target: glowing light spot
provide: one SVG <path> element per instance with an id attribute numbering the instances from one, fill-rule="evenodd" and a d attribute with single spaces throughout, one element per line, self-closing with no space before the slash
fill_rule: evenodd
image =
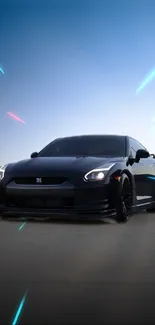
<path id="1" fill-rule="evenodd" d="M 20 303 L 16 313 L 14 319 L 12 323 L 12 325 L 17 325 L 18 320 L 21 314 L 27 295 L 27 292 L 26 292 L 23 297 Z"/>
<path id="2" fill-rule="evenodd" d="M 136 91 L 136 94 L 143 90 L 155 77 L 155 69 L 152 70 L 152 71 L 144 80 L 140 85 Z"/>
<path id="3" fill-rule="evenodd" d="M 4 73 L 4 72 L 2 68 L 0 68 L 0 70 L 2 73 L 3 75 Z"/>
<path id="4" fill-rule="evenodd" d="M 25 221 L 19 228 L 18 230 L 21 231 L 25 225 L 26 223 Z"/>
<path id="5" fill-rule="evenodd" d="M 15 120 L 24 124 L 26 124 L 25 121 L 24 122 L 21 118 L 14 114 L 10 112 L 7 112 L 8 115 Z"/>
<path id="6" fill-rule="evenodd" d="M 116 176 L 115 178 L 114 176 L 115 180 L 116 180 L 120 181 L 121 177 L 120 176 Z"/>
<path id="7" fill-rule="evenodd" d="M 98 179 L 102 180 L 104 177 L 104 173 L 103 172 L 99 172 L 97 176 Z"/>

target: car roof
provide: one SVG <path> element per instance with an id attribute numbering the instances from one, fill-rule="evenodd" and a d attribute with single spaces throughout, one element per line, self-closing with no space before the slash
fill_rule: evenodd
<path id="1" fill-rule="evenodd" d="M 129 136 L 123 135 L 109 134 L 85 134 L 83 135 L 76 135 L 63 137 L 59 137 L 59 139 L 71 138 L 90 137 L 103 137 L 101 136 L 106 137 L 121 137 L 125 138 Z"/>

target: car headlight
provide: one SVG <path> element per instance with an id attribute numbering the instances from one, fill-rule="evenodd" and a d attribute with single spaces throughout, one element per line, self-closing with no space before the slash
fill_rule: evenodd
<path id="1" fill-rule="evenodd" d="M 113 167 L 115 163 L 111 164 L 113 163 L 108 163 L 110 164 L 105 164 L 104 166 L 100 168 L 101 167 L 92 170 L 90 171 L 86 174 L 85 173 L 84 179 L 87 181 L 102 181 L 104 179 L 105 175 L 107 172 L 108 171 Z"/>
<path id="2" fill-rule="evenodd" d="M 9 165 L 10 166 L 13 164 L 8 164 L 4 166 L 1 172 L 2 172 L 1 175 L 0 179 L 1 181 L 4 177 L 6 173 L 7 172 L 8 172 Z"/>
<path id="3" fill-rule="evenodd" d="M 1 171 L 0 174 L 0 179 L 1 181 L 4 177 L 4 175 L 5 171 Z"/>

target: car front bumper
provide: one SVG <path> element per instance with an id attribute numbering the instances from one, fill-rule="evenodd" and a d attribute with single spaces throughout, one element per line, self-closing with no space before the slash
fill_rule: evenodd
<path id="1" fill-rule="evenodd" d="M 55 209 L 57 210 L 51 209 L 38 209 L 40 210 L 34 209 L 27 209 L 21 208 L 23 209 L 11 208 L 5 208 L 1 206 L 0 209 L 0 213 L 1 217 L 5 218 L 10 217 L 30 219 L 37 218 L 49 218 L 54 220 L 55 219 L 68 219 L 72 220 L 76 219 L 83 220 L 97 220 L 109 217 L 113 217 L 112 218 L 116 215 L 116 211 L 112 209 L 113 210 L 109 210 L 102 212 L 96 211 L 78 211 L 76 210 L 72 211 L 65 209 L 66 210 L 59 209 L 61 210 Z"/>
<path id="2" fill-rule="evenodd" d="M 76 217 L 85 218 L 94 218 L 107 216 L 115 214 L 115 209 L 113 199 L 113 190 L 109 183 L 104 185 L 86 184 L 86 186 L 80 187 L 76 187 L 68 181 L 60 185 L 22 185 L 11 182 L 2 190 L 4 199 L 0 207 L 0 212 L 3 216 L 30 217 L 67 217 L 71 218 Z"/>

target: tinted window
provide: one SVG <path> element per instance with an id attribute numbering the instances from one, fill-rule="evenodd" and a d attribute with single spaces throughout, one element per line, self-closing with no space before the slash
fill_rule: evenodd
<path id="1" fill-rule="evenodd" d="M 38 156 L 41 157 L 64 156 L 79 156 L 83 155 L 90 156 L 88 155 L 95 156 L 99 155 L 104 156 L 109 156 L 124 157 L 125 155 L 125 137 L 117 136 L 78 136 L 76 137 L 70 137 L 58 139 L 52 142 L 43 149 L 40 152 Z"/>
<path id="2" fill-rule="evenodd" d="M 130 139 L 130 155 L 134 156 L 132 157 L 135 158 L 137 150 L 141 149 L 146 150 L 147 150 L 143 145 L 136 140 L 131 138 Z"/>
<path id="3" fill-rule="evenodd" d="M 130 155 L 131 157 L 136 158 L 136 152 L 131 146 L 130 148 Z"/>

